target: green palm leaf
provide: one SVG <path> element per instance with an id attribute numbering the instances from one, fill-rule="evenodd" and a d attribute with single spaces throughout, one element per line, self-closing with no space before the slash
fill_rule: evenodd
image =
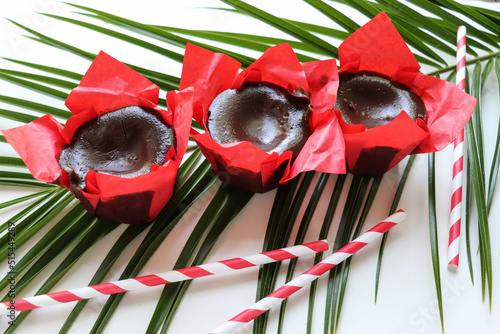
<path id="1" fill-rule="evenodd" d="M 304 30 L 290 22 L 269 14 L 242 1 L 234 0 L 224 0 L 222 1 L 234 7 L 243 13 L 250 15 L 279 29 L 311 46 L 328 55 L 336 57 L 337 55 L 337 48 L 324 41 L 312 34 Z"/>
<path id="2" fill-rule="evenodd" d="M 437 229 L 436 206 L 435 163 L 435 153 L 430 153 L 428 156 L 428 166 L 429 164 L 428 174 L 429 207 L 429 223 L 432 259 L 432 264 L 437 295 L 437 300 L 440 319 L 442 331 L 444 332 L 444 326 L 443 305 L 441 281 L 441 275 L 439 265 L 439 258 L 438 235 Z"/>
<path id="3" fill-rule="evenodd" d="M 495 35 L 478 29 L 473 25 L 468 24 L 462 21 L 461 19 L 449 12 L 444 8 L 430 1 L 414 0 L 410 0 L 410 2 L 419 7 L 441 18 L 441 23 L 443 24 L 450 23 L 450 29 L 456 29 L 456 27 L 465 23 L 467 26 L 467 32 L 468 36 L 475 37 L 480 41 L 484 41 L 482 44 L 488 43 L 492 46 L 498 46 L 498 41 Z M 476 44 L 472 44 L 474 45 L 480 47 Z"/>
<path id="4" fill-rule="evenodd" d="M 490 171 L 488 199 L 487 203 L 488 211 L 490 211 L 493 200 L 494 192 L 495 194 L 495 189 L 496 181 L 498 177 L 498 173 L 500 166 L 500 137 L 498 137 L 495 146 L 494 155 L 491 166 Z M 499 58 L 495 58 L 495 72 L 498 82 L 500 82 L 500 62 Z M 499 126 L 497 129 L 500 129 L 500 121 Z"/>
<path id="5" fill-rule="evenodd" d="M 157 53 L 161 55 L 182 63 L 183 55 L 169 50 L 161 47 L 155 44 L 144 41 L 138 38 L 133 37 L 129 35 L 108 29 L 98 25 L 92 24 L 82 21 L 54 15 L 46 15 L 52 18 L 63 21 L 83 27 L 112 37 L 126 42 L 131 44 Z"/>
<path id="6" fill-rule="evenodd" d="M 6 80 L 18 85 L 23 86 L 31 90 L 39 91 L 41 93 L 53 97 L 57 98 L 64 101 L 69 93 L 56 89 L 52 88 L 48 86 L 28 80 L 23 79 L 9 74 L 0 72 L 0 79 Z"/>
<path id="7" fill-rule="evenodd" d="M 12 188 L 19 192 L 0 203 L 0 209 L 7 212 L 0 228 L 0 258 L 3 262 L 8 256 L 7 228 L 11 222 L 16 226 L 16 247 L 22 249 L 24 254 L 17 262 L 19 292 L 30 289 L 39 293 L 50 292 L 63 277 L 71 277 L 73 265 L 83 262 L 89 247 L 102 245 L 101 238 L 112 236 L 111 246 L 87 284 L 103 283 L 117 262 L 123 262 L 120 278 L 137 276 L 159 247 L 170 240 L 172 233 L 205 196 L 209 196 L 208 206 L 201 209 L 198 223 L 183 245 L 176 264 L 177 268 L 202 263 L 219 243 L 219 236 L 230 230 L 239 212 L 252 205 L 253 200 L 267 196 L 274 202 L 266 216 L 268 223 L 261 240 L 256 241 L 265 251 L 304 241 L 319 228 L 319 237 L 332 239 L 334 248 L 338 248 L 360 233 L 366 220 L 380 207 L 379 197 L 393 192 L 392 186 L 398 184 L 390 211 L 394 211 L 400 202 L 408 203 L 408 198 L 423 193 L 418 187 L 403 192 L 412 166 L 418 171 L 422 166 L 414 166 L 415 156 L 410 157 L 404 171 L 376 179 L 338 175 L 336 182 L 328 182 L 330 175 L 308 172 L 270 194 L 256 195 L 221 186 L 216 192 L 215 178 L 208 163 L 196 149 L 181 166 L 176 193 L 153 224 L 125 227 L 121 233 L 112 233 L 118 225 L 97 221 L 78 204 L 69 192 L 33 179 L 22 162 L 5 144 L 0 144 L 8 153 L 0 155 L 0 183 L 7 194 Z M 470 92 L 482 102 L 492 70 L 500 78 L 499 52 L 500 11 L 472 7 L 450 0 L 410 0 L 406 2 L 387 0 L 320 1 L 304 0 L 305 6 L 317 14 L 314 18 L 291 19 L 285 13 L 268 11 L 249 1 L 223 0 L 230 8 L 203 8 L 207 12 L 220 12 L 233 18 L 245 16 L 279 30 L 280 34 L 233 31 L 222 25 L 218 31 L 205 28 L 191 29 L 189 22 L 179 27 L 169 22 L 141 22 L 95 8 L 74 4 L 67 4 L 80 12 L 67 15 L 57 12 L 43 13 L 45 19 L 68 29 L 77 29 L 83 35 L 96 32 L 126 48 L 138 48 L 181 63 L 185 44 L 191 42 L 213 51 L 226 53 L 247 66 L 254 60 L 252 55 L 278 43 L 290 43 L 302 62 L 338 56 L 338 44 L 368 19 L 385 10 L 408 44 L 412 47 L 419 62 L 428 67 L 427 73 L 453 76 L 456 26 L 467 24 L 469 52 L 468 65 L 474 65 Z M 475 238 L 473 225 L 477 225 L 477 233 L 483 300 L 487 296 L 492 308 L 494 260 L 491 253 L 495 240 L 490 236 L 489 214 L 495 206 L 495 190 L 500 162 L 498 129 L 495 144 L 489 142 L 485 120 L 489 113 L 480 104 L 467 128 L 470 162 L 466 203 L 477 203 L 474 212 L 466 211 L 466 243 L 471 280 L 475 260 L 470 251 Z M 45 64 L 9 57 L 1 59 L 0 80 L 10 87 L 21 87 L 16 97 L 2 91 L 0 98 L 0 118 L 26 124 L 44 114 L 51 114 L 62 121 L 72 115 L 63 107 L 63 102 L 82 77 L 83 73 L 61 68 L 57 61 Z M 342 332 L 342 314 L 354 311 L 344 304 L 356 296 L 347 287 L 348 277 L 356 274 L 351 270 L 367 263 L 357 263 L 356 256 L 331 272 L 327 282 L 314 282 L 303 306 L 309 334 L 322 327 L 325 333 Z M 428 198 L 432 262 L 441 328 L 446 314 L 442 282 L 447 274 L 439 271 L 445 246 L 440 244 L 437 232 L 442 222 L 438 219 L 440 206 L 437 170 L 433 154 L 429 158 L 429 189 Z M 166 286 L 158 300 L 155 311 L 144 318 L 149 320 L 148 331 L 166 333 L 176 318 L 184 296 L 190 294 L 189 283 Z M 28 39 L 90 61 L 96 56 L 96 49 L 81 45 L 77 39 L 68 43 L 22 20 L 13 24 L 30 35 Z M 275 289 L 281 278 L 291 279 L 298 261 L 287 263 L 286 275 L 280 271 L 281 263 L 262 266 L 255 284 L 257 300 Z M 178 71 L 155 71 L 147 64 L 128 64 L 166 91 L 179 88 Z M 120 308 L 123 295 L 113 295 L 101 309 L 90 332 L 102 332 Z M 287 332 L 288 313 L 291 303 L 276 316 L 267 314 L 255 320 L 254 333 L 269 333 L 268 323 L 276 323 L 279 334 Z M 385 298 L 385 292 L 378 289 L 385 277 L 381 268 L 384 246 L 391 241 L 386 235 L 382 242 L 375 271 L 375 301 Z M 61 332 L 71 332 L 87 302 L 80 301 L 62 324 Z M 20 333 L 29 320 L 29 311 L 17 317 Z M 0 282 L 0 291 L 7 295 L 8 281 L 4 276 Z M 34 100 L 26 92 L 39 92 L 45 99 Z M 355 18 L 345 13 L 345 7 L 358 13 Z M 325 288 L 326 296 L 316 294 L 320 288 Z M 10 326 L 6 333 L 15 332 L 18 326 Z M 166 109 L 165 98 L 160 98 L 160 105 Z M 132 249 L 134 242 L 140 243 L 137 249 Z M 489 166 L 489 152 L 494 152 Z M 439 162 L 441 152 L 435 156 Z M 0 142 L 7 143 L 1 135 Z"/>
<path id="8" fill-rule="evenodd" d="M 54 116 L 65 118 L 68 119 L 72 114 L 66 110 L 64 110 L 32 101 L 17 98 L 13 97 L 0 95 L 0 101 L 10 105 L 20 107 L 32 111 L 44 114 L 51 114 Z"/>
<path id="9" fill-rule="evenodd" d="M 192 41 L 170 33 L 155 27 L 146 25 L 100 11 L 90 8 L 72 4 L 76 7 L 90 12 L 96 14 L 94 17 L 107 22 L 115 23 L 119 25 L 127 27 L 133 31 L 137 31 L 141 33 L 155 37 L 155 38 L 173 45 L 183 47 L 188 42 L 192 42 Z M 216 52 L 225 52 L 234 58 L 240 61 L 244 65 L 248 65 L 254 60 L 250 57 L 204 44 L 196 43 L 201 46 Z M 106 29 L 107 33 L 111 34 L 116 33 Z M 101 30 L 97 27 L 93 26 L 92 30 Z M 182 61 L 181 57 L 180 61 Z"/>
<path id="10" fill-rule="evenodd" d="M 47 73 L 53 74 L 66 78 L 71 79 L 75 81 L 75 83 L 79 82 L 82 79 L 83 75 L 78 73 L 58 68 L 59 67 L 48 66 L 17 60 L 16 59 L 4 58 L 6 60 L 10 61 L 10 62 L 22 65 L 38 70 L 40 70 Z"/>
<path id="11" fill-rule="evenodd" d="M 294 242 L 295 245 L 303 244 L 305 241 L 306 234 L 312 221 L 312 217 L 317 208 L 320 199 L 323 193 L 329 178 L 329 174 L 322 173 L 319 177 L 303 216 L 297 232 L 297 235 Z M 286 282 L 290 281 L 293 277 L 294 273 L 298 260 L 296 259 L 292 259 L 288 267 L 287 271 L 287 275 L 285 279 Z M 278 332 L 281 332 L 283 324 L 286 307 L 286 301 L 284 301 L 281 307 L 280 312 L 280 322 Z M 310 176 L 314 173 L 309 172 Z"/>

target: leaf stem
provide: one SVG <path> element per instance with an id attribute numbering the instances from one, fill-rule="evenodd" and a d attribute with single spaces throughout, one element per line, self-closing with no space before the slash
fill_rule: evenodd
<path id="1" fill-rule="evenodd" d="M 484 56 L 474 58 L 467 61 L 466 62 L 466 66 L 485 60 L 488 60 L 495 57 L 500 56 L 500 51 L 496 51 L 498 52 L 493 52 L 488 54 Z M 456 64 L 455 64 L 427 73 L 426 75 L 430 76 L 434 76 L 441 73 L 446 73 L 448 72 L 456 69 Z"/>

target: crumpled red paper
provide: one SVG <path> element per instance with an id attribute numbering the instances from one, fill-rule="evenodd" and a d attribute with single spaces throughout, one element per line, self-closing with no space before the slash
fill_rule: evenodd
<path id="1" fill-rule="evenodd" d="M 35 178 L 44 182 L 58 184 L 71 190 L 89 212 L 104 220 L 131 224 L 147 222 L 154 219 L 172 196 L 177 176 L 178 167 L 187 148 L 192 117 L 193 90 L 174 91 L 167 93 L 168 112 L 162 111 L 158 106 L 159 88 L 141 75 L 122 63 L 103 52 L 100 52 L 78 86 L 71 92 L 66 101 L 66 105 L 74 115 L 68 119 L 64 127 L 50 115 L 44 116 L 24 126 L 2 131 L 7 140 L 19 154 Z M 91 171 L 87 174 L 85 190 L 71 185 L 67 174 L 58 164 L 60 152 L 64 145 L 69 144 L 74 133 L 82 124 L 102 114 L 131 105 L 135 105 L 154 109 L 161 115 L 167 124 L 173 126 L 176 137 L 176 148 L 172 147 L 167 154 L 163 165 L 151 165 L 151 172 L 136 177 L 126 178 Z"/>
<path id="2" fill-rule="evenodd" d="M 383 74 L 413 90 L 423 101 L 426 107 L 427 115 L 425 122 L 419 119 L 413 121 L 404 111 L 389 124 L 367 130 L 363 125 L 351 125 L 341 121 L 346 147 L 346 158 L 349 169 L 352 173 L 370 176 L 380 176 L 393 167 L 409 154 L 434 152 L 442 149 L 455 140 L 471 116 L 475 106 L 476 99 L 463 92 L 449 82 L 419 73 L 420 66 L 402 38 L 385 13 L 382 12 L 347 38 L 339 47 L 340 72 L 353 73 L 367 71 Z M 342 114 L 336 110 L 338 118 L 342 119 Z"/>
<path id="3" fill-rule="evenodd" d="M 181 89 L 192 86 L 195 90 L 194 107 L 194 118 L 206 128 L 204 134 L 194 130 L 190 133 L 221 180 L 230 185 L 260 193 L 268 191 L 290 180 L 302 172 L 312 170 L 331 173 L 345 173 L 345 159 L 342 133 L 335 114 L 330 109 L 334 106 L 338 87 L 338 77 L 336 61 L 332 59 L 301 64 L 289 44 L 282 44 L 268 49 L 263 55 L 247 68 L 239 73 L 240 63 L 227 55 L 212 52 L 188 43 L 186 48 L 180 85 Z M 292 91 L 302 88 L 309 93 L 314 111 L 309 119 L 309 127 L 313 131 L 297 157 L 292 163 L 292 151 L 287 151 L 280 155 L 276 153 L 269 154 L 247 141 L 220 145 L 211 138 L 206 126 L 208 109 L 214 98 L 224 90 L 239 88 L 245 82 L 263 82 L 272 83 Z"/>

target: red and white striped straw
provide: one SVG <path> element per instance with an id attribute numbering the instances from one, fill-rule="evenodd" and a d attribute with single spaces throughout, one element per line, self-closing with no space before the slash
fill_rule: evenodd
<path id="1" fill-rule="evenodd" d="M 236 258 L 167 272 L 154 275 L 149 275 L 75 289 L 41 295 L 0 303 L 0 316 L 12 311 L 24 311 L 52 305 L 93 298 L 100 296 L 120 293 L 143 288 L 156 286 L 208 276 L 221 274 L 269 263 L 275 262 L 325 251 L 329 249 L 327 240 L 322 240 L 301 245 L 293 246 L 240 258 Z"/>
<path id="2" fill-rule="evenodd" d="M 454 149 L 453 154 L 454 162 L 453 167 L 452 190 L 449 237 L 448 256 L 448 268 L 453 269 L 457 269 L 459 262 L 459 249 L 460 231 L 462 211 L 462 196 L 463 174 L 464 150 L 464 131 L 462 130 L 454 143 Z M 456 86 L 465 92 L 466 62 L 466 30 L 465 26 L 459 26 L 457 34 L 457 54 L 456 77 Z"/>
<path id="3" fill-rule="evenodd" d="M 249 325 L 252 320 L 274 307 L 279 305 L 282 301 L 312 282 L 358 251 L 378 238 L 390 229 L 402 221 L 406 218 L 406 214 L 402 209 L 395 213 L 345 246 L 329 256 L 299 276 L 289 282 L 266 297 L 257 302 L 256 304 L 240 313 L 228 321 L 209 333 L 212 334 L 223 334 L 238 333 L 244 325 Z"/>

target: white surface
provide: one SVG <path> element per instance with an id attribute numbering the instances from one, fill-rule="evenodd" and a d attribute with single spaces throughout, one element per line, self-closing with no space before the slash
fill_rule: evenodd
<path id="1" fill-rule="evenodd" d="M 416 160 L 400 205 L 408 214 L 408 219 L 390 234 L 385 252 L 378 301 L 374 305 L 374 284 L 378 245 L 373 245 L 354 257 L 338 333 L 387 333 L 404 334 L 441 332 L 431 262 L 427 216 L 427 155 L 419 155 Z M 491 226 L 494 290 L 492 313 L 482 302 L 479 263 L 479 256 L 474 256 L 475 287 L 471 284 L 465 259 L 465 244 L 461 244 L 461 265 L 456 273 L 446 270 L 446 248 L 450 203 L 452 146 L 436 155 L 439 239 L 446 333 L 492 333 L 500 327 L 498 278 L 500 274 L 498 235 L 500 231 L 496 221 L 500 214 L 497 196 L 491 212 Z M 157 55 L 129 45 L 102 37 L 98 34 L 36 14 L 42 12 L 78 18 L 69 7 L 53 0 L 25 0 L 0 4 L 0 16 L 9 18 L 47 35 L 95 53 L 102 49 L 122 61 L 174 75 L 180 75 L 181 65 Z M 254 303 L 257 270 L 250 269 L 224 276 L 201 279 L 192 284 L 177 313 L 168 333 L 205 333 Z M 256 21 L 228 13 L 194 8 L 220 6 L 218 1 L 191 1 L 175 2 L 145 0 L 127 7 L 122 1 L 104 1 L 91 0 L 79 3 L 141 22 L 175 26 L 183 28 L 233 30 L 279 36 L 283 35 Z M 211 262 L 260 252 L 268 218 L 275 191 L 255 197 L 223 234 L 207 260 Z M 0 20 L 0 56 L 48 65 L 83 73 L 89 65 L 88 61 L 22 37 L 24 31 L 5 20 Z M 145 331 L 162 289 L 158 288 L 127 293 L 104 333 L 141 333 Z M 141 274 L 161 272 L 171 269 L 185 241 L 206 203 L 206 199 L 194 207 L 161 246 Z M 86 285 L 106 253 L 124 228 L 120 228 L 89 251 L 53 290 L 57 291 Z M 33 311 L 21 326 L 19 333 L 56 333 L 74 305 L 68 304 Z M 300 1 L 259 1 L 251 2 L 281 16 L 332 26 L 331 21 Z M 391 170 L 384 178 L 372 210 L 365 225 L 365 231 L 387 215 L 404 164 Z M 495 134 L 499 115 L 497 85 L 491 76 L 486 86 L 484 109 L 488 164 L 491 159 Z M 289 300 L 284 333 L 305 333 L 308 291 L 302 291 Z M 0 93 L 64 108 L 63 102 L 15 86 L 0 80 Z M 72 329 L 70 333 L 88 333 L 106 298 L 90 301 Z M 316 240 L 335 180 L 332 176 L 319 205 L 306 241 Z M 325 281 L 323 277 L 318 289 L 313 333 L 322 333 Z M 140 241 L 136 240 L 125 252 L 108 276 L 107 281 L 116 280 Z M 18 197 L 25 191 L 3 187 L 0 192 L 0 200 Z M 299 261 L 296 274 L 310 268 L 311 258 Z M 21 67 L 0 58 L 0 68 L 27 70 Z M 472 250 L 477 250 L 477 227 L 472 221 Z M 269 333 L 275 333 L 277 314 L 275 310 L 270 317 Z M 21 208 L 17 207 L 0 212 L 2 222 Z M 16 155 L 7 145 L 1 144 L 1 155 Z M 0 130 L 19 124 L 1 119 Z M 335 232 L 342 211 L 339 206 L 332 228 Z M 32 295 L 37 288 L 25 289 L 20 297 Z M 6 272 L 6 263 L 0 263 L 0 276 Z M 1 318 L 0 330 L 6 329 L 7 319 Z M 26 245 L 17 252 L 19 257 L 28 249 Z M 47 278 L 53 266 L 40 275 Z M 11 109 L 15 108 L 0 103 L 0 108 Z M 363 23 L 364 18 L 354 17 L 358 22 Z M 331 242 L 335 237 L 333 233 L 328 237 Z M 284 276 L 280 276 L 279 284 L 283 283 Z M 35 285 L 44 282 L 37 278 Z M 499 10 L 499 4 L 491 4 Z"/>

